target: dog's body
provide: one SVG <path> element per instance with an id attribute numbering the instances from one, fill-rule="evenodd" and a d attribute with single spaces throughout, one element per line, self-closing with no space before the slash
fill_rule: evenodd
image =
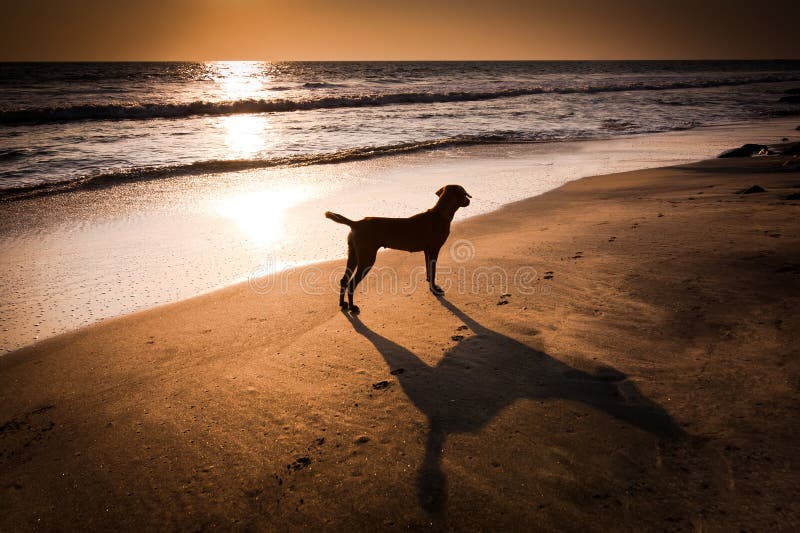
<path id="1" fill-rule="evenodd" d="M 427 280 L 433 294 L 442 295 L 443 291 L 435 283 L 436 263 L 439 252 L 449 235 L 451 223 L 455 213 L 459 208 L 469 205 L 471 196 L 460 185 L 447 185 L 436 192 L 440 199 L 433 208 L 408 218 L 388 218 L 368 217 L 358 221 L 353 221 L 339 214 L 326 212 L 324 216 L 336 222 L 347 225 L 352 229 L 348 237 L 348 255 L 346 271 L 340 283 L 340 296 L 339 303 L 342 309 L 358 314 L 359 308 L 353 304 L 353 294 L 356 287 L 374 264 L 378 250 L 382 247 L 414 252 L 424 251 L 425 257 Z M 344 300 L 345 289 L 348 294 L 348 304 Z"/>

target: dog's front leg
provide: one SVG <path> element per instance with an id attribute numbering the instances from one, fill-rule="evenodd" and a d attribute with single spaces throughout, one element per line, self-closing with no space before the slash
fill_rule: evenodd
<path id="1" fill-rule="evenodd" d="M 444 294 L 444 291 L 435 283 L 436 273 L 436 264 L 438 259 L 439 249 L 426 252 L 426 255 L 428 267 L 428 276 L 429 288 L 434 295 L 440 296 Z"/>
<path id="2" fill-rule="evenodd" d="M 430 283 L 431 278 L 430 273 L 430 254 L 428 250 L 425 250 L 424 253 L 425 260 L 426 276 L 426 281 Z"/>

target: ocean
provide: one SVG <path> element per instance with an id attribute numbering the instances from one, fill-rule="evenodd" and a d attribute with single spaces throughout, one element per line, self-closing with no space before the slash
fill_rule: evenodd
<path id="1" fill-rule="evenodd" d="M 797 104 L 778 102 L 783 94 L 800 82 L 800 61 L 710 61 L 536 62 L 277 62 L 67 63 L 0 63 L 0 196 L 91 184 L 279 166 L 336 162 L 454 145 L 579 140 L 675 130 L 797 113 Z"/>

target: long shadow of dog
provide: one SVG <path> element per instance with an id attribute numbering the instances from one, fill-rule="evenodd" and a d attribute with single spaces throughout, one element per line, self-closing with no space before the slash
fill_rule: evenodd
<path id="1" fill-rule="evenodd" d="M 478 432 L 504 408 L 518 399 L 531 398 L 537 399 L 552 398 L 580 402 L 661 438 L 678 438 L 684 433 L 662 407 L 643 396 L 635 385 L 621 372 L 607 367 L 593 374 L 576 369 L 526 345 L 483 326 L 444 298 L 439 298 L 442 305 L 462 321 L 472 332 L 446 353 L 436 366 L 429 366 L 409 350 L 371 330 L 355 316 L 348 315 L 355 331 L 367 338 L 382 355 L 392 372 L 396 374 L 405 393 L 428 418 L 429 430 L 423 463 L 417 476 L 417 493 L 421 505 L 427 512 L 436 513 L 443 509 L 446 499 L 446 480 L 441 467 L 441 452 L 448 433 Z"/>

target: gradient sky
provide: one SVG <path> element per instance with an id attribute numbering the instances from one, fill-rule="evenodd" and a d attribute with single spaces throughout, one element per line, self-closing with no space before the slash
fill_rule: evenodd
<path id="1" fill-rule="evenodd" d="M 587 59 L 800 58 L 800 1 L 606 0 L 492 1 L 341 0 L 2 0 L 0 19 L 0 60 L 403 60 L 464 59 Z"/>

